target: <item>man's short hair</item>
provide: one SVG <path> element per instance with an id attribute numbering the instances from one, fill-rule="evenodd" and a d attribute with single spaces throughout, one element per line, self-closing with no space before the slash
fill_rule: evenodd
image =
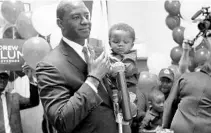
<path id="1" fill-rule="evenodd" d="M 56 12 L 57 18 L 58 18 L 62 20 L 64 16 L 64 15 L 68 8 L 69 9 L 71 7 L 70 4 L 76 2 L 82 2 L 83 4 L 83 1 L 81 0 L 61 0 L 57 7 L 57 11 Z"/>
<path id="2" fill-rule="evenodd" d="M 133 40 L 134 42 L 135 40 L 135 32 L 133 28 L 129 25 L 125 23 L 116 23 L 118 24 L 114 24 L 113 27 L 112 25 L 109 31 L 109 39 L 110 39 L 112 32 L 112 31 L 117 30 L 121 30 L 127 32 L 129 32 L 131 36 L 131 37 Z"/>

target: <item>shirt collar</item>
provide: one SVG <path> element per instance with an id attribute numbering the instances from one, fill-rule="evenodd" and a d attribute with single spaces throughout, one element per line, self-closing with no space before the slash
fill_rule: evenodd
<path id="1" fill-rule="evenodd" d="M 65 42 L 77 52 L 78 54 L 81 53 L 81 52 L 83 48 L 84 47 L 80 45 L 64 37 L 63 38 L 64 43 Z"/>
<path id="2" fill-rule="evenodd" d="M 64 43 L 65 42 L 76 51 L 76 52 L 86 63 L 85 59 L 84 54 L 82 51 L 84 46 L 87 47 L 87 40 L 85 40 L 85 44 L 86 45 L 82 46 L 81 45 L 70 40 L 64 37 L 63 38 Z"/>

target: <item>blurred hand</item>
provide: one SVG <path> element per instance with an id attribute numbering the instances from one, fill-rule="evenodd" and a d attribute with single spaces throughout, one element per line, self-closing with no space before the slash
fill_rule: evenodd
<path id="1" fill-rule="evenodd" d="M 135 93 L 131 92 L 129 92 L 130 101 L 131 103 L 135 103 L 137 99 L 137 97 Z"/>
<path id="2" fill-rule="evenodd" d="M 132 116 L 135 117 L 136 117 L 138 109 L 137 110 L 137 105 L 135 103 L 131 102 L 130 102 L 131 112 Z"/>
<path id="3" fill-rule="evenodd" d="M 109 72 L 110 66 L 110 62 L 108 57 L 105 52 L 104 50 L 100 55 L 100 56 L 95 59 L 95 51 L 93 49 L 89 48 L 90 49 L 85 48 L 84 51 L 85 56 L 89 59 L 85 59 L 87 60 L 88 70 L 88 72 L 89 74 L 94 76 L 101 80 L 105 75 L 106 74 Z M 90 55 L 89 57 L 88 51 L 89 50 Z"/>
<path id="4" fill-rule="evenodd" d="M 34 83 L 35 81 L 34 82 L 35 74 L 35 70 L 31 68 L 28 64 L 24 63 L 23 67 L 22 65 L 22 70 L 25 74 L 26 75 L 28 76 L 30 82 Z"/>
<path id="5" fill-rule="evenodd" d="M 187 49 L 190 50 L 191 48 L 190 44 L 188 42 L 184 42 L 182 45 L 183 49 Z"/>

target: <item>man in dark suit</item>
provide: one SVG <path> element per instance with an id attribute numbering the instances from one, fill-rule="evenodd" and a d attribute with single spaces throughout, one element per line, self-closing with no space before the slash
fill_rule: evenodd
<path id="1" fill-rule="evenodd" d="M 46 56 L 38 65 L 36 69 L 36 73 L 38 80 L 38 86 L 40 90 L 40 97 L 46 114 L 51 124 L 57 129 L 59 133 L 118 133 L 113 110 L 112 102 L 109 94 L 111 93 L 110 89 L 106 87 L 105 78 L 103 78 L 108 71 L 110 66 L 108 58 L 104 52 L 96 59 L 95 58 L 93 50 L 90 50 L 91 54 L 87 60 L 82 51 L 85 41 L 89 36 L 91 27 L 90 14 L 85 4 L 81 1 L 69 1 L 61 1 L 57 8 L 57 24 L 61 29 L 63 37 L 59 45 Z M 85 55 L 87 55 L 87 49 L 85 49 Z"/>
<path id="2" fill-rule="evenodd" d="M 23 97 L 19 94 L 18 93 L 14 93 L 6 92 L 5 89 L 7 85 L 9 77 L 9 71 L 0 71 L 0 95 L 1 93 L 0 102 L 0 133 L 23 133 L 22 129 L 20 113 L 20 110 L 30 108 L 39 105 L 39 98 L 37 85 L 34 85 L 34 83 L 30 83 L 30 97 L 28 98 Z M 24 70 L 28 71 L 27 72 L 26 74 L 32 76 L 31 73 L 31 71 L 29 67 L 25 67 Z M 31 77 L 28 78 L 31 79 Z"/>

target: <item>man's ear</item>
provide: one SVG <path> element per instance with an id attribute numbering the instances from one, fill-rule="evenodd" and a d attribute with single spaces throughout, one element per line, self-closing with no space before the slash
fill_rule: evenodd
<path id="1" fill-rule="evenodd" d="M 58 28 L 59 26 L 62 30 L 64 28 L 62 24 L 62 20 L 59 18 L 57 18 L 57 22 Z"/>

